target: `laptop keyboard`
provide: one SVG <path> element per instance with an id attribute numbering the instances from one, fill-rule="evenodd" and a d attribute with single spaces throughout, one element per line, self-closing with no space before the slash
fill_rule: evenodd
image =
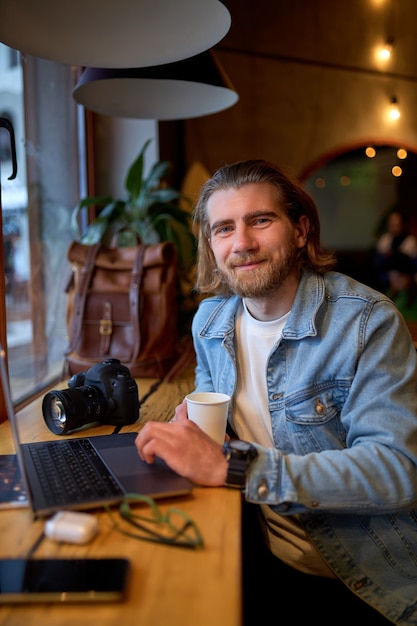
<path id="1" fill-rule="evenodd" d="M 47 505 L 55 506 L 100 499 L 105 499 L 124 495 L 119 486 L 101 459 L 88 439 L 69 439 L 58 441 L 39 442 L 30 445 L 30 451 L 44 494 Z"/>

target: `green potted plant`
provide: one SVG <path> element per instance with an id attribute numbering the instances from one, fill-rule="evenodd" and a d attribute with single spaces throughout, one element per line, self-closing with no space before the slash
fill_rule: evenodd
<path id="1" fill-rule="evenodd" d="M 79 242 L 89 245 L 100 242 L 106 245 L 129 246 L 137 245 L 138 237 L 143 244 L 153 244 L 162 241 L 171 241 L 176 247 L 178 259 L 180 286 L 180 310 L 185 313 L 194 311 L 196 304 L 192 289 L 196 250 L 196 238 L 193 232 L 190 210 L 191 201 L 179 191 L 172 188 L 163 180 L 170 170 L 170 162 L 161 160 L 154 163 L 145 177 L 144 172 L 145 152 L 151 141 L 147 139 L 139 154 L 129 168 L 124 183 L 126 194 L 121 199 L 110 196 L 99 196 L 82 198 L 75 208 L 72 217 L 72 225 Z M 81 231 L 79 225 L 79 216 L 81 211 L 93 207 L 97 212 L 96 218 Z"/>

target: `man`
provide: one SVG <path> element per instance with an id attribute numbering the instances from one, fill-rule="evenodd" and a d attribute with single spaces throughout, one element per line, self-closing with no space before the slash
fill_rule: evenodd
<path id="1" fill-rule="evenodd" d="M 386 265 L 389 282 L 389 287 L 385 293 L 393 301 L 404 317 L 406 321 L 417 322 L 417 284 L 415 280 L 415 270 L 412 261 L 409 256 L 400 252 L 396 252 L 390 257 Z"/>
<path id="2" fill-rule="evenodd" d="M 394 209 L 389 215 L 387 221 L 387 231 L 380 236 L 377 242 L 374 265 L 377 272 L 378 288 L 382 291 L 389 289 L 390 284 L 388 272 L 387 268 L 393 255 L 400 253 L 408 256 L 412 264 L 415 277 L 417 278 L 417 238 L 409 232 L 406 217 L 401 211 Z"/>
<path id="3" fill-rule="evenodd" d="M 203 187 L 194 213 L 200 228 L 197 287 L 201 293 L 218 295 L 203 300 L 194 318 L 192 330 L 197 360 L 195 389 L 221 391 L 232 396 L 229 421 L 233 436 L 223 449 L 187 419 L 185 403 L 177 407 L 173 423 L 147 423 L 136 439 L 140 456 L 149 462 L 161 456 L 174 470 L 203 486 L 225 485 L 243 488 L 248 515 L 259 510 L 269 550 L 264 556 L 251 527 L 244 526 L 244 581 L 245 620 L 248 625 L 276 617 L 299 624 L 315 618 L 331 626 L 340 621 L 372 624 L 417 624 L 417 355 L 402 317 L 388 297 L 342 274 L 331 271 L 333 256 L 320 248 L 320 228 L 316 205 L 298 183 L 272 164 L 262 161 L 245 161 L 221 168 Z"/>

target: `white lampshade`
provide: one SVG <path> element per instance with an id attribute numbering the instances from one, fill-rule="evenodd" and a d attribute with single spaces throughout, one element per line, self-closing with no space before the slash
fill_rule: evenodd
<path id="1" fill-rule="evenodd" d="M 87 109 L 99 113 L 119 117 L 128 118 L 164 120 L 187 119 L 214 113 L 230 107 L 238 101 L 238 95 L 213 51 L 209 50 L 193 57 L 169 64 L 152 67 L 120 69 L 86 68 L 74 90 L 73 95 L 76 101 Z"/>
<path id="2" fill-rule="evenodd" d="M 57 0 L 0 0 L 0 41 L 10 47 L 31 55 L 65 64 L 109 68 L 145 67 L 172 62 L 192 56 L 210 48 L 223 38 L 230 28 L 231 20 L 229 12 L 222 2 L 215 0 L 71 0 L 64 3 Z"/>

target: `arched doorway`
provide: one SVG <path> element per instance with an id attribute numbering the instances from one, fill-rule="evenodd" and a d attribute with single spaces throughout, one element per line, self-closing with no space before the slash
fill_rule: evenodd
<path id="1" fill-rule="evenodd" d="M 338 269 L 368 284 L 378 287 L 373 265 L 374 251 L 378 236 L 384 231 L 387 216 L 393 208 L 398 208 L 407 215 L 409 231 L 417 236 L 417 186 L 415 182 L 417 167 L 417 149 L 385 143 L 381 144 L 368 142 L 325 157 L 308 168 L 302 175 L 305 188 L 313 197 L 318 207 L 322 228 L 321 232 L 323 245 L 334 250 L 338 259 Z"/>

